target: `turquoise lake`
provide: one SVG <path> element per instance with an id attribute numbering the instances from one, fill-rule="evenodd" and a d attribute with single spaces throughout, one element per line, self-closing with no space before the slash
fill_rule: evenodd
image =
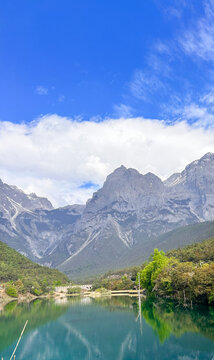
<path id="1" fill-rule="evenodd" d="M 113 297 L 111 298 L 81 298 L 63 299 L 57 302 L 37 300 L 29 304 L 18 304 L 14 302 L 7 305 L 0 313 L 0 356 L 5 360 L 9 360 L 25 322 L 29 320 L 26 330 L 16 353 L 16 360 L 47 360 L 51 359 L 70 360 L 140 360 L 145 359 L 176 360 L 197 360 L 214 359 L 214 308 L 199 308 L 191 310 L 177 308 L 169 304 L 162 306 L 148 302 L 143 302 L 140 312 L 137 299 L 125 297 Z"/>

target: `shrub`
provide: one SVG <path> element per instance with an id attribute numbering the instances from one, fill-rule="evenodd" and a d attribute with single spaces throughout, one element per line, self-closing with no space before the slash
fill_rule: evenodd
<path id="1" fill-rule="evenodd" d="M 73 288 L 68 288 L 67 291 L 68 294 L 80 294 L 81 292 L 81 288 L 79 287 L 71 287 Z"/>
<path id="2" fill-rule="evenodd" d="M 16 298 L 18 297 L 18 293 L 16 287 L 14 285 L 10 284 L 9 283 L 6 287 L 5 291 L 8 296 Z"/>
<path id="3" fill-rule="evenodd" d="M 35 282 L 32 284 L 31 290 L 30 288 L 30 293 L 36 296 L 40 296 L 43 292 L 41 288 L 39 283 L 37 281 L 33 281 Z"/>
<path id="4" fill-rule="evenodd" d="M 48 282 L 46 278 L 42 280 L 40 284 L 42 293 L 47 293 L 50 289 L 48 285 Z"/>
<path id="5" fill-rule="evenodd" d="M 60 280 L 56 280 L 54 281 L 53 282 L 53 286 L 61 286 L 62 285 L 62 281 Z"/>
<path id="6" fill-rule="evenodd" d="M 97 292 L 104 293 L 108 291 L 108 290 L 102 287 L 95 290 Z"/>
<path id="7" fill-rule="evenodd" d="M 36 296 L 40 296 L 42 293 L 41 289 L 33 288 L 32 287 L 31 292 L 32 294 Z"/>
<path id="8" fill-rule="evenodd" d="M 19 294 L 20 293 L 24 293 L 26 291 L 23 283 L 19 278 L 15 283 L 15 286 Z"/>

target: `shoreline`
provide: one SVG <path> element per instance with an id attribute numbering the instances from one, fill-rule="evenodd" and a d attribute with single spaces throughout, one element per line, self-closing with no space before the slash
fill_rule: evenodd
<path id="1" fill-rule="evenodd" d="M 38 299 L 42 300 L 54 300 L 58 303 L 66 301 L 66 299 L 71 298 L 79 297 L 80 298 L 90 298 L 94 299 L 99 298 L 124 297 L 134 297 L 138 299 L 139 295 L 138 291 L 123 290 L 119 291 L 111 291 L 107 290 L 102 292 L 91 291 L 87 291 L 79 293 L 73 294 L 68 294 L 64 292 L 60 293 L 59 292 L 49 293 L 43 295 L 37 296 L 28 293 L 24 295 L 19 295 L 17 298 L 8 296 L 5 292 L 4 295 L 1 292 L 0 303 L 0 312 L 4 311 L 4 309 L 9 303 L 16 302 L 19 304 L 26 303 L 30 304 L 32 302 Z M 179 303 L 174 299 L 164 298 L 166 299 L 162 299 L 157 299 L 153 299 L 154 305 L 157 300 L 159 304 L 167 303 L 170 300 L 177 304 L 177 306 L 180 306 L 186 309 L 186 308 L 193 309 L 192 304 L 186 305 Z M 140 300 L 143 302 L 150 299 L 148 295 L 147 297 L 144 291 L 145 290 L 141 290 L 140 295 Z M 208 308 L 213 306 L 196 303 L 194 307 L 201 306 L 205 306 Z"/>
<path id="2" fill-rule="evenodd" d="M 106 291 L 101 292 L 91 291 L 84 291 L 80 293 L 68 294 L 64 292 L 60 293 L 58 292 L 43 294 L 45 295 L 36 296 L 30 293 L 20 295 L 17 297 L 11 297 L 7 295 L 4 291 L 1 291 L 0 296 L 0 311 L 2 311 L 7 304 L 14 301 L 17 301 L 18 303 L 29 302 L 29 303 L 37 299 L 61 299 L 69 297 L 78 297 L 76 296 L 85 297 L 90 297 L 94 298 L 101 297 L 110 297 L 121 296 L 138 297 L 139 295 L 138 291 L 134 290 L 130 290 L 112 291 L 108 290 Z M 141 291 L 141 297 L 146 298 L 145 294 Z"/>

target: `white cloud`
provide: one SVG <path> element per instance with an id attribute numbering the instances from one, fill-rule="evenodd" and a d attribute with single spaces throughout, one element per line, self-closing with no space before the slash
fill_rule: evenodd
<path id="1" fill-rule="evenodd" d="M 194 123 L 195 121 L 195 127 L 206 127 L 213 128 L 214 130 L 214 115 L 213 111 L 209 108 L 205 106 L 201 106 L 197 104 L 193 103 L 191 103 L 191 104 L 185 107 L 184 106 L 182 117 Z"/>
<path id="2" fill-rule="evenodd" d="M 197 111 L 203 112 L 202 117 L 202 123 L 212 123 L 213 116 L 210 110 L 214 110 L 214 94 L 213 90 L 203 98 L 201 93 L 213 85 L 214 72 L 210 66 L 214 61 L 214 0 L 203 0 L 200 5 L 201 13 L 195 3 L 185 0 L 175 0 L 171 6 L 166 6 L 165 1 L 159 0 L 155 2 L 169 18 L 170 14 L 179 18 L 185 14 L 183 21 L 178 21 L 178 25 L 176 28 L 176 33 L 172 32 L 168 38 L 159 39 L 151 45 L 150 50 L 145 58 L 145 65 L 140 69 L 134 71 L 129 86 L 129 90 L 136 99 L 148 102 L 156 101 L 163 111 L 161 115 L 170 114 L 171 119 L 175 115 L 183 115 L 188 117 L 188 112 L 184 108 L 187 104 L 189 109 L 198 107 Z M 202 66 L 202 62 L 200 61 L 200 70 L 195 76 L 195 83 L 199 80 L 200 88 L 192 84 L 191 80 L 186 73 L 182 75 L 182 67 L 185 71 L 185 60 L 184 55 L 188 55 L 189 59 L 193 62 L 203 60 L 204 72 L 201 77 L 200 73 Z M 192 104 L 192 102 L 199 103 L 198 105 Z M 206 106 L 202 108 L 201 103 Z M 177 101 L 180 97 L 181 101 Z M 208 105 L 209 109 L 205 109 Z M 168 95 L 168 100 L 165 96 Z"/>
<path id="3" fill-rule="evenodd" d="M 36 93 L 39 95 L 48 95 L 48 88 L 45 87 L 40 85 L 41 86 L 37 86 L 36 89 Z"/>
<path id="4" fill-rule="evenodd" d="M 145 71 L 137 70 L 134 74 L 132 81 L 130 83 L 130 88 L 132 95 L 138 99 L 147 101 L 151 99 L 151 95 L 161 88 L 162 88 L 163 90 L 164 86 L 160 79 L 155 75 L 154 76 L 154 71 L 149 70 Z"/>
<path id="5" fill-rule="evenodd" d="M 164 0 L 156 0 L 156 3 L 159 8 L 160 8 L 167 18 L 168 19 L 172 17 L 181 18 L 185 9 L 186 8 L 191 6 L 190 2 L 187 0 L 173 0 L 170 5 L 165 3 L 167 2 Z"/>
<path id="6" fill-rule="evenodd" d="M 43 117 L 29 124 L 17 124 L 6 122 L 0 122 L 0 177 L 9 184 L 15 184 L 27 192 L 35 192 L 39 195 L 46 196 L 56 205 L 61 205 L 84 202 L 92 195 L 93 189 L 86 189 L 80 185 L 90 181 L 101 186 L 107 175 L 122 164 L 136 169 L 143 173 L 151 171 L 163 178 L 183 169 L 189 162 L 198 158 L 208 151 L 214 151 L 214 132 L 213 128 L 208 129 L 191 127 L 184 121 L 170 126 L 161 121 L 140 118 L 111 120 L 105 120 L 101 122 L 75 121 L 55 115 Z"/>
<path id="7" fill-rule="evenodd" d="M 195 102 L 190 98 L 184 99 L 176 98 L 172 98 L 171 106 L 167 106 L 163 107 L 163 111 L 167 114 L 167 110 L 171 115 L 171 119 L 174 115 L 174 121 L 182 121 L 180 120 L 187 121 L 195 127 L 212 128 L 214 129 L 214 92 L 212 88 L 209 92 L 203 94 L 199 97 L 197 97 Z"/>
<path id="8" fill-rule="evenodd" d="M 214 61 L 214 0 L 208 0 L 204 2 L 204 12 L 203 16 L 199 18 L 195 24 L 187 31 L 186 31 L 180 39 L 180 43 L 186 53 L 190 55 L 194 55 L 206 61 Z"/>
<path id="9" fill-rule="evenodd" d="M 211 106 L 213 109 L 214 101 L 214 90 L 209 91 L 207 94 L 206 94 L 201 97 L 200 100 L 201 103 L 205 103 L 207 106 Z"/>
<path id="10" fill-rule="evenodd" d="M 129 106 L 124 104 L 120 104 L 118 105 L 114 105 L 114 110 L 116 117 L 120 117 L 119 118 L 123 117 L 128 118 L 126 117 L 131 117 L 133 113 L 133 111 L 132 107 Z"/>

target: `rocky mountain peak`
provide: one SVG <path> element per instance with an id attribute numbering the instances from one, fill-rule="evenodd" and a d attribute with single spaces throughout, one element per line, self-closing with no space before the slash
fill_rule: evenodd
<path id="1" fill-rule="evenodd" d="M 207 153 L 200 159 L 192 162 L 182 172 L 174 174 L 163 183 L 160 178 L 150 172 L 142 175 L 137 170 L 121 166 L 113 171 L 107 178 L 102 188 L 97 191 L 85 206 L 76 205 L 50 210 L 51 206 L 47 199 L 38 197 L 34 194 L 27 195 L 16 187 L 7 185 L 0 181 L 0 235 L 7 242 L 29 256 L 46 264 L 57 265 L 64 264 L 62 268 L 70 273 L 75 270 L 78 274 L 81 267 L 88 273 L 97 267 L 98 270 L 104 265 L 108 271 L 110 259 L 114 267 L 122 259 L 133 251 L 133 256 L 138 255 L 140 246 L 149 245 L 147 241 L 178 227 L 214 219 L 214 153 Z"/>
<path id="2" fill-rule="evenodd" d="M 18 214 L 24 211 L 30 210 L 31 211 L 38 209 L 48 210 L 53 209 L 53 207 L 49 200 L 45 198 L 39 197 L 35 194 L 27 195 L 20 189 L 16 186 L 3 183 L 0 179 L 0 208 L 3 214 L 7 217 L 12 215 L 14 219 L 18 216 Z"/>
<path id="3" fill-rule="evenodd" d="M 122 199 L 125 200 L 126 198 L 131 196 L 131 192 L 133 195 L 133 189 L 136 189 L 140 187 L 142 182 L 143 176 L 137 170 L 133 169 L 128 169 L 123 165 L 112 172 L 111 174 L 107 176 L 106 180 L 103 185 L 103 187 L 93 194 L 93 198 L 88 201 L 86 205 L 85 212 L 94 212 L 100 209 L 104 208 L 117 201 Z"/>
<path id="4" fill-rule="evenodd" d="M 121 165 L 120 167 L 115 169 L 112 173 L 108 175 L 104 184 L 104 185 L 110 182 L 116 182 L 119 180 L 120 182 L 123 178 L 127 180 L 126 181 L 135 176 L 142 176 L 136 169 L 128 168 L 124 167 L 126 166 Z"/>
<path id="5" fill-rule="evenodd" d="M 160 186 L 162 187 L 163 186 L 163 182 L 162 181 L 159 177 L 154 174 L 150 172 L 146 173 L 144 176 L 144 180 L 150 184 L 150 188 L 153 185 Z"/>
<path id="6" fill-rule="evenodd" d="M 127 171 L 127 168 L 123 165 L 121 165 L 121 166 L 115 169 L 112 173 L 107 176 L 108 177 L 113 175 L 114 174 L 122 174 Z"/>
<path id="7" fill-rule="evenodd" d="M 196 187 L 202 183 L 205 179 L 206 177 L 206 184 L 208 178 L 214 179 L 214 153 L 209 152 L 199 159 L 192 162 L 186 166 L 184 170 L 180 173 L 176 173 L 172 175 L 167 179 L 164 181 L 164 185 L 171 187 L 176 186 L 176 189 L 179 185 L 179 187 L 187 185 L 189 183 L 190 188 L 193 184 L 195 188 Z"/>
<path id="8" fill-rule="evenodd" d="M 210 152 L 206 153 L 201 159 L 202 160 L 206 160 L 204 161 L 210 160 L 214 161 L 214 153 Z"/>
<path id="9" fill-rule="evenodd" d="M 198 160 L 194 161 L 188 165 L 186 167 L 182 173 L 181 174 L 182 177 L 185 177 L 187 182 L 192 181 L 196 182 L 199 184 L 204 181 L 206 177 L 206 183 L 208 178 L 212 179 L 212 183 L 213 182 L 214 170 L 214 154 L 212 153 L 208 153 Z"/>
<path id="10" fill-rule="evenodd" d="M 137 170 L 131 168 L 127 169 L 125 166 L 121 166 L 115 170 L 109 175 L 107 176 L 106 181 L 105 180 L 103 187 L 97 192 L 110 192 L 119 191 L 125 188 L 130 185 L 136 184 L 138 182 L 142 180 L 143 176 L 144 175 L 140 174 Z"/>
<path id="11" fill-rule="evenodd" d="M 156 194 L 158 198 L 164 193 L 164 186 L 160 178 L 150 172 L 145 175 L 140 174 L 137 170 L 121 166 L 114 171 L 109 175 L 107 177 L 104 183 L 103 187 L 93 194 L 92 199 L 87 202 L 84 213 L 90 212 L 94 213 L 102 209 L 109 209 L 126 208 L 124 209 L 142 208 L 144 204 L 149 202 L 153 202 L 153 195 Z"/>
<path id="12" fill-rule="evenodd" d="M 202 168 L 207 167 L 214 167 L 214 153 L 209 152 L 199 159 L 194 161 L 187 165 L 183 172 L 182 173 L 190 171 L 193 169 L 197 169 L 197 171 L 200 171 Z"/>
<path id="13" fill-rule="evenodd" d="M 36 193 L 32 193 L 28 195 L 27 194 L 28 199 L 33 202 L 33 206 L 36 206 L 34 207 L 40 209 L 52 210 L 53 208 L 52 204 L 51 203 L 48 199 L 44 197 L 40 197 L 35 194 Z"/>

